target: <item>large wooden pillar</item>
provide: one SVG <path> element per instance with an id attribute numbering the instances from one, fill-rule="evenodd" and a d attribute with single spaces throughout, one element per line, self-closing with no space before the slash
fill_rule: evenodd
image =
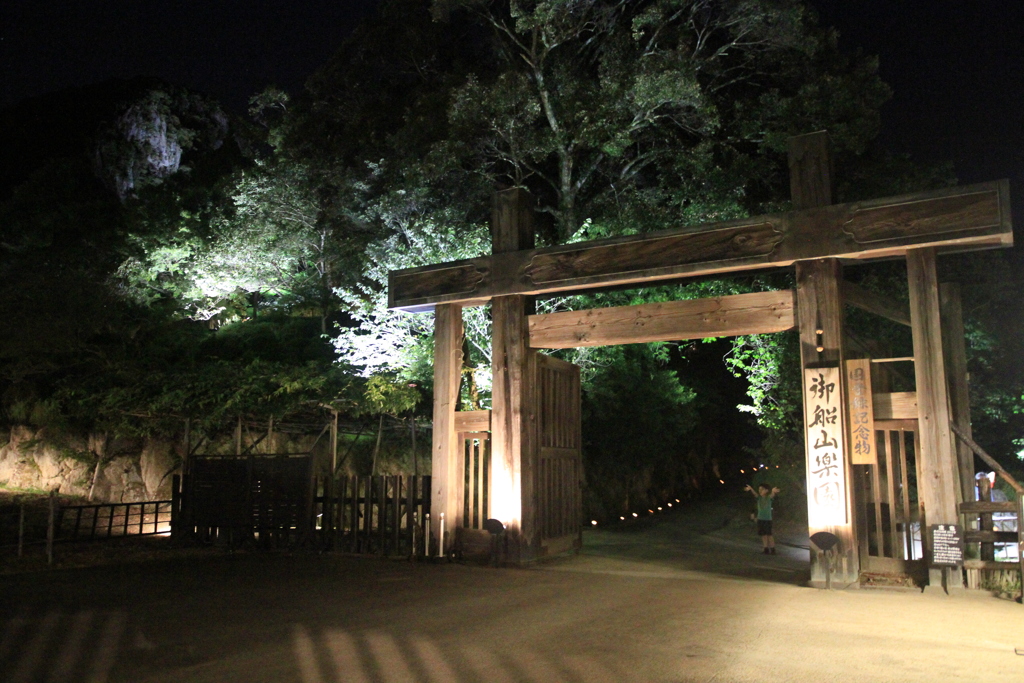
<path id="1" fill-rule="evenodd" d="M 457 304 L 438 304 L 435 309 L 434 362 L 434 393 L 432 447 L 431 512 L 430 535 L 441 546 L 435 546 L 434 551 L 440 550 L 445 553 L 450 551 L 455 540 L 455 531 L 461 512 L 458 508 L 459 491 L 458 470 L 456 459 L 458 455 L 454 422 L 459 400 L 458 395 L 462 364 L 463 332 L 462 307 Z M 442 514 L 444 521 L 444 533 L 442 538 Z"/>
<path id="2" fill-rule="evenodd" d="M 802 371 L 809 534 L 824 530 L 839 537 L 837 562 L 832 569 L 832 580 L 841 585 L 858 585 L 860 568 L 853 513 L 852 471 L 847 446 L 848 440 L 845 410 L 844 333 L 844 310 L 842 296 L 842 267 L 837 258 L 796 262 L 797 305 Z M 797 210 L 832 204 L 832 167 L 827 133 L 820 132 L 790 138 L 789 160 L 792 202 Z M 811 585 L 825 586 L 826 570 L 822 556 L 811 550 Z M 838 409 L 823 416 L 822 409 L 829 411 L 829 405 L 812 401 L 823 377 L 831 393 L 828 397 Z"/>
<path id="3" fill-rule="evenodd" d="M 931 557 L 929 526 L 935 524 L 955 524 L 959 521 L 956 508 L 959 486 L 959 472 L 950 424 L 950 409 L 943 343 L 935 249 L 931 247 L 907 250 L 907 262 L 919 421 L 918 442 L 919 501 L 922 508 L 921 532 L 926 560 Z M 929 568 L 929 585 L 954 590 L 962 588 L 962 575 L 960 569 L 946 570 Z"/>
<path id="4" fill-rule="evenodd" d="M 943 332 L 942 339 L 949 394 L 949 400 L 952 420 L 963 433 L 972 438 L 968 377 L 961 297 L 959 283 L 942 283 L 939 288 L 939 298 L 941 322 Z M 959 439 L 954 439 L 960 478 L 960 502 L 974 500 L 974 455 L 972 450 Z"/>
<path id="5" fill-rule="evenodd" d="M 532 560 L 539 542 L 535 521 L 536 500 L 534 480 L 536 418 L 533 381 L 536 352 L 530 349 L 527 315 L 532 312 L 532 299 L 521 295 L 492 297 L 492 458 L 490 496 L 492 516 L 506 524 L 510 541 L 510 561 Z M 530 249 L 534 244 L 532 217 L 533 200 L 526 191 L 516 188 L 495 193 L 491 227 L 493 252 L 502 253 Z"/>

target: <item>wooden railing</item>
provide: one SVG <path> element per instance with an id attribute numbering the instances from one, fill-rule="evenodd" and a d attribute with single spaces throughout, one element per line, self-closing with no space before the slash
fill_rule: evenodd
<path id="1" fill-rule="evenodd" d="M 170 536 L 177 517 L 178 499 L 124 503 L 105 503 L 78 505 L 61 505 L 55 491 L 50 494 L 46 509 L 29 509 L 23 501 L 0 511 L 0 550 L 12 549 L 21 558 L 29 547 L 44 546 L 48 564 L 53 562 L 54 544 L 161 535 Z M 177 492 L 177 475 L 174 488 Z"/>
<path id="2" fill-rule="evenodd" d="M 60 507 L 55 531 L 56 541 L 68 541 L 97 540 L 133 536 L 145 536 L 170 533 L 172 526 L 172 500 L 127 503 L 95 504 Z"/>
<path id="3" fill-rule="evenodd" d="M 1011 486 L 1017 494 L 1017 501 L 965 501 L 958 506 L 961 514 L 979 519 L 979 530 L 965 530 L 964 535 L 966 543 L 980 543 L 983 550 L 991 549 L 994 543 L 1017 543 L 1017 563 L 992 561 L 991 559 L 967 560 L 963 563 L 966 570 L 999 570 L 1003 571 L 1013 568 L 1015 564 L 1020 573 L 1022 585 L 1024 582 L 1024 487 L 978 444 L 951 422 L 950 427 L 954 434 L 991 468 L 999 476 Z M 992 528 L 992 513 L 1016 513 L 1016 531 L 1001 531 Z M 983 556 L 991 554 L 983 552 Z"/>

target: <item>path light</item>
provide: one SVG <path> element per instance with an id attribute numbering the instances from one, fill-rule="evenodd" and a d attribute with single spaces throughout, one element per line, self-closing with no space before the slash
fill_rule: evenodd
<path id="1" fill-rule="evenodd" d="M 598 522 L 596 520 L 592 520 L 592 525 L 595 526 L 596 526 Z"/>

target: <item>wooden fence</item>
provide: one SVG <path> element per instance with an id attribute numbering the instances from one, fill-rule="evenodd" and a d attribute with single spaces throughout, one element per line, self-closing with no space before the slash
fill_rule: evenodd
<path id="1" fill-rule="evenodd" d="M 171 533 L 172 520 L 172 500 L 129 503 L 97 504 L 70 506 L 61 506 L 58 511 L 55 533 L 56 541 L 76 541 L 106 539 L 130 536 L 145 536 Z"/>
<path id="2" fill-rule="evenodd" d="M 490 434 L 486 432 L 459 432 L 455 443 L 462 445 L 462 459 L 459 463 L 462 473 L 463 485 L 459 497 L 460 506 L 462 510 L 462 524 L 464 528 L 481 530 L 490 515 L 489 485 L 491 462 L 491 453 Z"/>
<path id="3" fill-rule="evenodd" d="M 74 505 L 61 505 L 54 491 L 50 496 L 46 510 L 30 509 L 23 503 L 0 510 L 0 549 L 11 549 L 21 558 L 27 548 L 44 545 L 48 561 L 52 563 L 55 544 L 93 541 L 142 536 L 171 535 L 176 516 L 177 497 L 172 500 Z"/>
<path id="4" fill-rule="evenodd" d="M 352 553 L 369 553 L 387 556 L 426 556 L 430 550 L 427 521 L 430 511 L 430 476 L 415 477 L 394 475 L 390 476 L 357 476 L 320 480 L 314 504 L 318 537 L 325 548 Z"/>
<path id="5" fill-rule="evenodd" d="M 959 505 L 959 512 L 970 522 L 976 522 L 978 530 L 965 530 L 965 542 L 978 543 L 982 559 L 965 561 L 964 566 L 967 571 L 968 586 L 972 588 L 981 587 L 981 572 L 997 573 L 1010 572 L 1018 573 L 1024 596 L 1024 487 L 969 436 L 953 423 L 949 425 L 954 434 L 1013 488 L 1017 495 L 1017 501 L 965 501 Z M 1016 562 L 997 562 L 992 558 L 995 543 L 1016 544 L 1017 553 Z M 1016 515 L 1014 531 L 996 529 L 993 520 L 993 513 L 1007 513 Z"/>

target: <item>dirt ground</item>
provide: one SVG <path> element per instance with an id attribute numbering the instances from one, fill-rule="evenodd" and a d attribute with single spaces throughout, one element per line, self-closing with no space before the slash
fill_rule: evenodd
<path id="1" fill-rule="evenodd" d="M 1024 637 L 1024 606 L 980 593 L 951 597 L 940 593 L 873 589 L 828 592 L 806 588 L 807 542 L 797 529 L 782 529 L 778 556 L 762 556 L 752 525 L 730 504 L 704 504 L 623 528 L 587 530 L 584 553 L 524 570 L 308 554 L 200 553 L 182 557 L 0 576 L 0 682 L 292 682 L 303 683 L 431 681 L 499 682 L 596 681 L 734 682 L 786 681 L 1024 681 Z"/>

